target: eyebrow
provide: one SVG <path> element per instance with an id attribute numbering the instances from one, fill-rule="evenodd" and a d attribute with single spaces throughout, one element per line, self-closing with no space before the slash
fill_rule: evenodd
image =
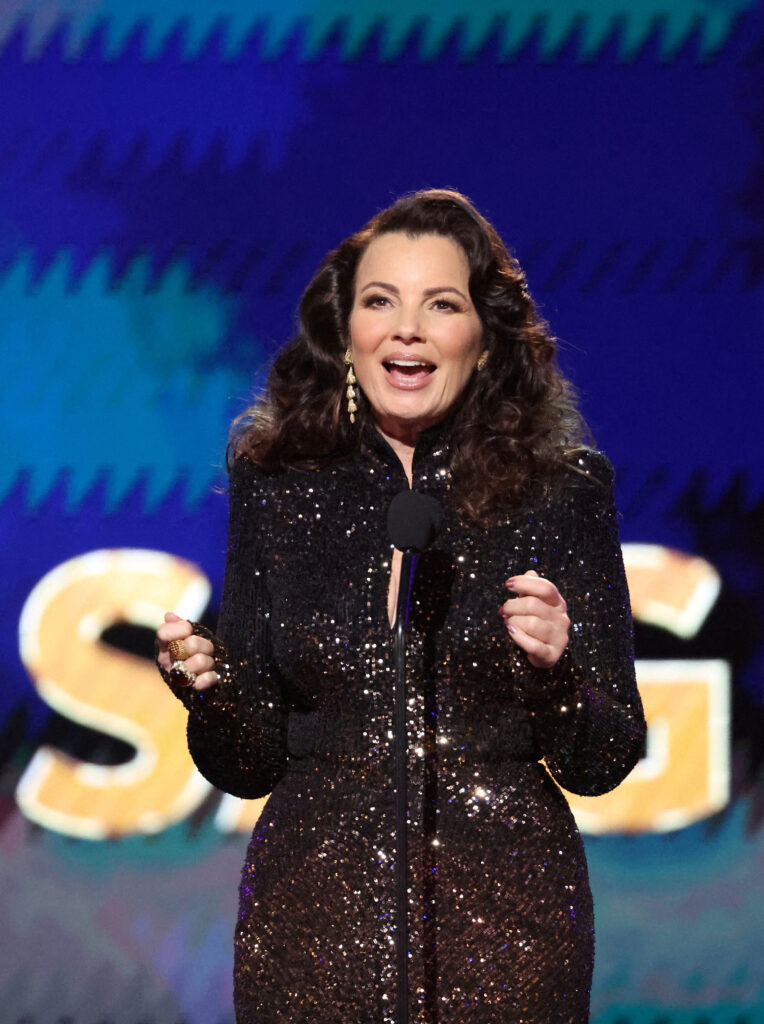
<path id="1" fill-rule="evenodd" d="M 460 296 L 466 303 L 470 300 L 458 289 L 452 286 L 443 286 L 441 287 L 434 287 L 426 289 L 422 294 L 426 297 L 430 297 L 436 294 L 447 292 L 452 292 Z M 397 295 L 401 293 L 395 285 L 380 281 L 372 281 L 363 286 L 362 291 L 375 287 L 386 289 Z"/>

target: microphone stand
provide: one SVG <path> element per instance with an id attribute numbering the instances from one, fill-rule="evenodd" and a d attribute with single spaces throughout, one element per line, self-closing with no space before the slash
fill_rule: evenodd
<path id="1" fill-rule="evenodd" d="M 396 796 L 396 877 L 397 899 L 396 931 L 397 945 L 397 981 L 396 1024 L 408 1024 L 408 855 L 407 832 L 408 803 L 407 790 L 407 718 L 405 664 L 406 636 L 409 614 L 411 589 L 418 557 L 410 548 L 403 551 L 396 610 L 394 656 L 395 665 L 394 718 L 395 753 L 394 775 Z"/>

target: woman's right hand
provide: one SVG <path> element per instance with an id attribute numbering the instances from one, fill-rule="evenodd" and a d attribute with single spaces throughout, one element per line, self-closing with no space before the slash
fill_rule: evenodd
<path id="1" fill-rule="evenodd" d="M 172 662 L 168 649 L 169 643 L 174 640 L 183 642 L 189 656 L 184 661 L 184 665 L 189 672 L 193 672 L 196 677 L 191 687 L 199 691 L 207 689 L 219 682 L 219 677 L 215 669 L 215 664 L 212 656 L 214 650 L 211 640 L 195 635 L 191 623 L 168 611 L 164 617 L 164 624 L 156 631 L 159 650 L 158 661 L 162 669 L 167 673 L 171 672 Z"/>

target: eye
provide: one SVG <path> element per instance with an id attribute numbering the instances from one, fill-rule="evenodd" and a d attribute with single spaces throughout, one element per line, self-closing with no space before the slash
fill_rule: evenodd
<path id="1" fill-rule="evenodd" d="M 442 298 L 436 298 L 433 304 L 434 308 L 441 311 L 457 311 L 459 307 L 455 302 Z"/>
<path id="2" fill-rule="evenodd" d="M 389 304 L 389 299 L 385 296 L 381 294 L 370 294 L 365 296 L 362 302 L 363 308 L 378 307 L 378 308 L 383 307 Z"/>

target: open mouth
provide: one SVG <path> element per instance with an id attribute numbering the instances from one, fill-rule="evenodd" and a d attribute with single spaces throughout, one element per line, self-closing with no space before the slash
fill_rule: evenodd
<path id="1" fill-rule="evenodd" d="M 436 369 L 435 365 L 426 361 L 418 360 L 412 360 L 395 359 L 382 362 L 384 367 L 390 376 L 405 378 L 413 381 L 426 378 Z"/>

